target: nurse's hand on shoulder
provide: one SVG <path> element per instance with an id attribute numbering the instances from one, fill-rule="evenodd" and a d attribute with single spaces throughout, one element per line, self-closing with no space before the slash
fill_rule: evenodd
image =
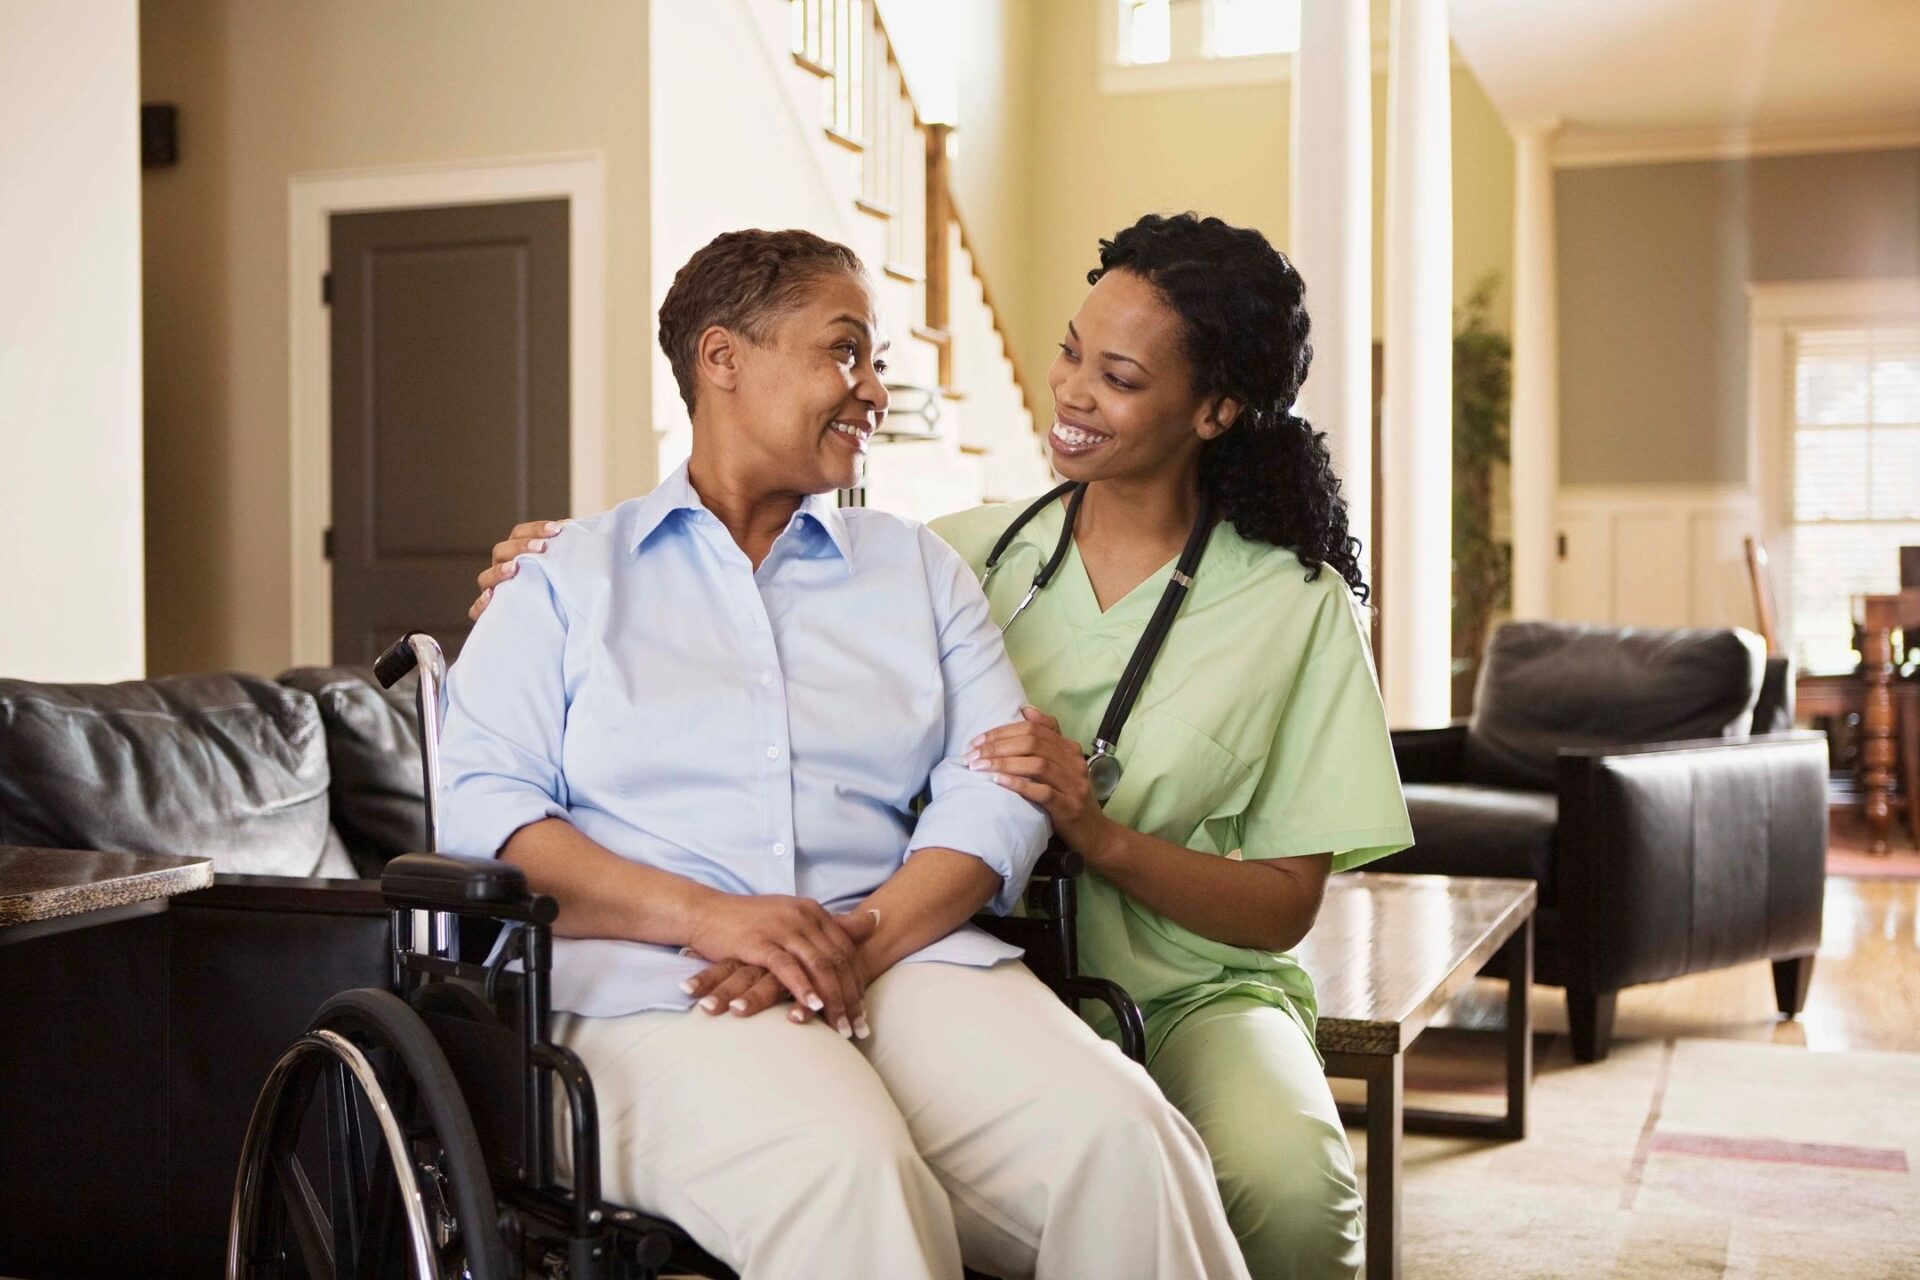
<path id="1" fill-rule="evenodd" d="M 1022 720 L 987 731 L 973 741 L 966 761 L 971 769 L 992 772 L 996 782 L 1035 803 L 1047 812 L 1057 835 L 1072 848 L 1083 850 L 1098 846 L 1110 821 L 1094 797 L 1081 745 L 1063 736 L 1056 719 L 1029 705 L 1021 709 Z"/>
<path id="2" fill-rule="evenodd" d="M 520 554 L 540 554 L 547 548 L 547 539 L 560 532 L 563 522 L 548 520 L 537 520 L 516 524 L 506 539 L 494 545 L 489 566 L 476 577 L 481 592 L 468 610 L 470 620 L 477 621 L 490 602 L 495 587 L 514 576 L 517 571 L 515 560 Z"/>

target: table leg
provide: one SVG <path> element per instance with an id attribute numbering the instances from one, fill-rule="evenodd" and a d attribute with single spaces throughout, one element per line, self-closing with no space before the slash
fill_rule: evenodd
<path id="1" fill-rule="evenodd" d="M 1910 834 L 1916 848 L 1920 850 L 1920 688 L 1910 687 L 1902 690 L 1899 712 L 1900 729 L 1899 746 L 1903 773 L 1906 809 Z M 1920 637 L 1916 637 L 1915 644 L 1920 644 Z"/>
<path id="2" fill-rule="evenodd" d="M 1534 921 L 1530 914 L 1520 929 L 1506 945 L 1508 982 L 1507 1015 L 1507 1108 L 1503 1136 L 1516 1140 L 1525 1139 L 1527 1128 L 1527 1107 L 1533 1070 L 1530 1007 L 1530 990 L 1533 983 Z"/>
<path id="3" fill-rule="evenodd" d="M 1402 1150 L 1403 1055 L 1396 1054 L 1372 1060 L 1366 1079 L 1367 1103 L 1366 1280 L 1398 1280 L 1400 1273 Z"/>
<path id="4" fill-rule="evenodd" d="M 1888 840 L 1892 819 L 1890 793 L 1893 780 L 1895 721 L 1891 688 L 1892 670 L 1891 632 L 1893 627 L 1892 597 L 1868 596 L 1865 600 L 1861 672 L 1865 688 L 1862 718 L 1863 739 L 1861 757 L 1862 812 L 1869 832 L 1871 853 L 1888 854 Z"/>

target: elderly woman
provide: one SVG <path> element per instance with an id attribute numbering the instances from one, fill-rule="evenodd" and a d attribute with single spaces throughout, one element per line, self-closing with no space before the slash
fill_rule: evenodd
<path id="1" fill-rule="evenodd" d="M 609 1196 L 669 1216 L 746 1277 L 957 1277 L 965 1262 L 1000 1276 L 1245 1276 L 1201 1142 L 1143 1071 L 1106 1046 L 998 943 L 965 923 L 980 908 L 1009 909 L 1046 837 L 1045 814 L 964 763 L 971 739 L 1018 716 L 1023 695 L 975 578 L 960 557 L 921 526 L 876 511 L 838 511 L 827 494 L 848 484 L 887 405 L 871 290 L 852 252 L 802 232 L 724 234 L 680 270 L 662 307 L 660 339 L 694 423 L 692 459 L 650 494 L 570 525 L 500 585 L 453 671 L 444 744 L 446 848 L 510 860 L 560 903 L 554 961 L 555 1035 L 587 1061 L 599 1093 Z"/>

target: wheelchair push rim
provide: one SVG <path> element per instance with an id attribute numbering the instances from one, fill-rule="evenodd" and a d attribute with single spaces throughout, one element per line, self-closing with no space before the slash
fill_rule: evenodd
<path id="1" fill-rule="evenodd" d="M 256 1104 L 245 1137 L 229 1227 L 227 1280 L 305 1276 L 309 1280 L 407 1276 L 415 1280 L 505 1280 L 510 1274 L 495 1223 L 496 1205 L 471 1121 L 443 1055 L 416 1013 L 388 991 L 364 990 L 341 993 L 324 1004 L 307 1031 L 276 1063 Z M 318 1105 L 325 1160 L 318 1186 L 308 1173 L 313 1110 Z"/>

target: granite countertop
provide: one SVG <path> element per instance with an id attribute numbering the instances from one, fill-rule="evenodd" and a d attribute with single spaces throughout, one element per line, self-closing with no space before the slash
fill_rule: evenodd
<path id="1" fill-rule="evenodd" d="M 207 887 L 213 883 L 213 865 L 209 858 L 153 854 L 0 846 L 0 927 L 36 922 L 152 900 Z"/>

